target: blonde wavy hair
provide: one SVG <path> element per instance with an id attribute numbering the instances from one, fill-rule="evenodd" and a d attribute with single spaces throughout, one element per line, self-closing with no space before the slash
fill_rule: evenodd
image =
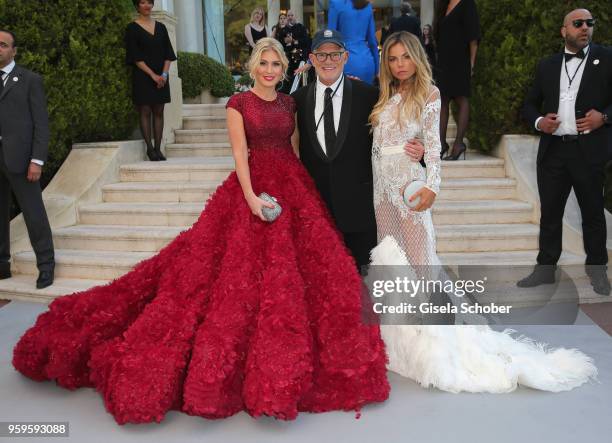
<path id="1" fill-rule="evenodd" d="M 253 23 L 253 20 L 256 13 L 259 12 L 261 13 L 261 17 L 262 17 L 259 23 L 257 23 L 261 26 L 265 26 L 265 12 L 263 8 L 261 7 L 256 7 L 252 12 L 250 18 L 250 22 Z"/>
<path id="2" fill-rule="evenodd" d="M 380 93 L 379 98 L 370 115 L 369 122 L 372 128 L 378 125 L 380 115 L 390 98 L 398 92 L 400 85 L 398 80 L 393 77 L 389 65 L 389 53 L 391 48 L 397 44 L 403 45 L 415 66 L 415 73 L 410 80 L 410 85 L 407 89 L 398 118 L 398 124 L 403 119 L 420 119 L 422 111 L 431 92 L 431 88 L 433 83 L 432 72 L 427 56 L 421 43 L 417 37 L 410 33 L 403 31 L 392 34 L 386 39 L 382 51 L 379 82 L 380 86 Z"/>
<path id="3" fill-rule="evenodd" d="M 287 79 L 286 73 L 288 68 L 289 63 L 282 46 L 278 40 L 270 37 L 265 37 L 259 40 L 258 40 L 247 63 L 247 68 L 250 74 L 251 78 L 255 79 L 255 71 L 261 60 L 262 56 L 265 51 L 271 50 L 275 51 L 279 58 L 281 63 L 283 74 L 283 80 Z"/>

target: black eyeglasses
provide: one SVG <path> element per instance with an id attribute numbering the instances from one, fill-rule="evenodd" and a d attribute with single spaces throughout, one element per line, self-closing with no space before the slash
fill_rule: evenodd
<path id="1" fill-rule="evenodd" d="M 595 23 L 595 19 L 589 18 L 591 19 L 577 19 L 572 21 L 573 26 L 576 28 L 580 28 L 586 23 L 589 28 L 593 27 Z"/>
<path id="2" fill-rule="evenodd" d="M 336 62 L 340 60 L 345 51 L 340 51 L 338 52 L 331 52 L 327 53 L 325 52 L 321 52 L 313 53 L 319 62 L 325 62 L 329 56 L 332 61 Z"/>

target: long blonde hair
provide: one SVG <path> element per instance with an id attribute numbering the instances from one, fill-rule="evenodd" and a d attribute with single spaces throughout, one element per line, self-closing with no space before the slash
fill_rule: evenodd
<path id="1" fill-rule="evenodd" d="M 390 98 L 398 92 L 400 85 L 398 80 L 394 78 L 389 67 L 389 53 L 391 48 L 397 44 L 402 44 L 415 65 L 415 73 L 411 80 L 411 86 L 406 90 L 407 94 L 403 101 L 398 119 L 414 119 L 418 120 L 429 96 L 433 82 L 432 77 L 432 71 L 426 54 L 419 39 L 411 33 L 401 31 L 393 34 L 387 38 L 383 46 L 380 71 L 380 92 L 379 99 L 372 111 L 369 118 L 369 124 L 373 127 L 378 126 L 380 115 Z"/>
<path id="2" fill-rule="evenodd" d="M 250 21 L 252 24 L 255 14 L 258 12 L 262 13 L 261 14 L 261 19 L 259 23 L 257 23 L 261 26 L 265 26 L 265 12 L 263 8 L 261 7 L 256 7 L 252 12 L 250 17 Z"/>
<path id="3" fill-rule="evenodd" d="M 258 40 L 247 63 L 247 68 L 252 78 L 255 78 L 254 73 L 261 60 L 263 53 L 268 50 L 272 50 L 276 52 L 280 60 L 283 72 L 283 80 L 286 80 L 286 73 L 289 63 L 282 46 L 279 41 L 271 37 L 265 37 Z"/>

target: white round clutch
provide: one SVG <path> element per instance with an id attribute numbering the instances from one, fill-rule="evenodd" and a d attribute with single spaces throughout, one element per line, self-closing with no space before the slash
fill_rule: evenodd
<path id="1" fill-rule="evenodd" d="M 404 190 L 403 195 L 403 200 L 407 207 L 412 208 L 416 207 L 420 201 L 420 197 L 415 198 L 413 201 L 409 201 L 412 196 L 426 185 L 425 181 L 419 180 L 414 180 L 407 185 Z"/>

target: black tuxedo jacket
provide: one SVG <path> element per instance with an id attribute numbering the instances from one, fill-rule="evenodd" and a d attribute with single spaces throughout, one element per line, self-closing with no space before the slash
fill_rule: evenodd
<path id="1" fill-rule="evenodd" d="M 592 43 L 583 73 L 576 101 L 576 109 L 585 112 L 594 109 L 607 114 L 612 118 L 612 49 Z M 538 65 L 534 82 L 528 93 L 523 108 L 523 116 L 532 128 L 537 118 L 548 113 L 557 113 L 559 106 L 560 84 L 560 76 L 563 68 L 562 64 L 564 57 L 563 53 L 559 53 L 542 60 Z M 584 152 L 585 159 L 590 163 L 605 163 L 608 158 L 608 127 L 604 126 L 591 133 L 579 136 L 579 143 Z M 538 165 L 542 161 L 552 139 L 551 135 L 542 132 L 537 158 Z"/>
<path id="2" fill-rule="evenodd" d="M 299 158 L 313 178 L 322 197 L 330 210 L 338 228 L 343 232 L 366 232 L 376 228 L 373 204 L 373 191 L 371 158 L 372 138 L 368 124 L 368 117 L 378 98 L 378 89 L 358 80 L 351 80 L 345 77 L 343 89 L 342 108 L 335 146 L 331 157 L 327 156 L 318 142 L 315 130 L 316 123 L 314 113 L 315 103 L 316 81 L 296 91 L 293 95 L 297 105 L 297 121 L 300 137 Z"/>
<path id="3" fill-rule="evenodd" d="M 49 131 L 46 97 L 44 91 L 42 77 L 16 64 L 14 69 L 9 75 L 4 89 L 0 95 L 0 134 L 2 138 L 2 150 L 7 168 L 11 173 L 22 173 L 26 171 L 32 158 L 46 162 L 48 153 Z"/>
<path id="4" fill-rule="evenodd" d="M 389 29 L 389 35 L 401 31 L 406 31 L 416 36 L 420 39 L 422 36 L 421 23 L 419 18 L 415 16 L 405 14 L 398 17 L 394 18 L 391 23 Z"/>

